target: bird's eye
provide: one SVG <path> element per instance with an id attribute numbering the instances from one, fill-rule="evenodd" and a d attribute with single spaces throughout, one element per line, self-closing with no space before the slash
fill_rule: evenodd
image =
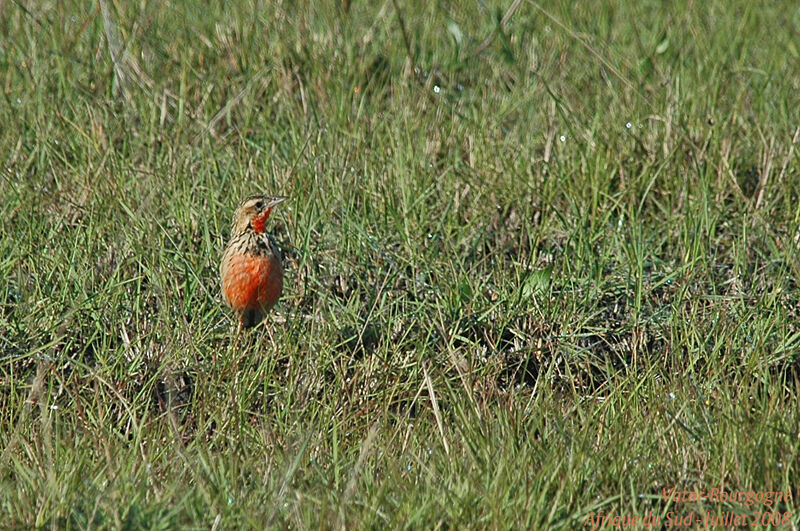
<path id="1" fill-rule="evenodd" d="M 264 205 L 263 201 L 258 201 L 255 205 L 255 207 L 259 210 L 261 210 L 262 209 Z"/>

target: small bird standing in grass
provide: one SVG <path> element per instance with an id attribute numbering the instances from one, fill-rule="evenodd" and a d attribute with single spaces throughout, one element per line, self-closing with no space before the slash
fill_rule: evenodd
<path id="1" fill-rule="evenodd" d="M 220 270 L 222 283 L 222 294 L 225 301 L 234 311 L 239 319 L 238 335 L 242 328 L 254 327 L 262 321 L 265 315 L 277 302 L 281 293 L 283 282 L 283 272 L 281 252 L 275 240 L 266 230 L 266 223 L 274 208 L 287 198 L 282 196 L 253 195 L 248 197 L 241 202 L 234 213 L 230 239 L 222 258 Z"/>

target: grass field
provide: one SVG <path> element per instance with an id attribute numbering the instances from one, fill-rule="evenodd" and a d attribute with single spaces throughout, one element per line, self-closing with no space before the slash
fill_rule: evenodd
<path id="1" fill-rule="evenodd" d="M 596 516 L 657 517 L 664 528 L 678 515 L 723 518 L 730 514 L 783 528 L 799 526 L 800 480 L 800 7 L 792 1 L 503 2 L 217 2 L 0 0 L 0 232 L 0 527 L 21 528 L 423 528 L 579 528 Z M 235 343 L 235 320 L 219 295 L 218 265 L 237 201 L 254 192 L 288 195 L 270 226 L 287 255 L 285 294 L 265 325 Z M 691 496 L 709 491 L 788 493 L 778 502 Z"/>

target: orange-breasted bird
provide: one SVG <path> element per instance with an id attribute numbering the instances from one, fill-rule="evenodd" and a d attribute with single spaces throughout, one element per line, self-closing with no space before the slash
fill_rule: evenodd
<path id="1" fill-rule="evenodd" d="M 275 240 L 266 230 L 266 223 L 274 208 L 287 198 L 282 196 L 251 195 L 242 201 L 234 213 L 230 239 L 223 256 L 220 268 L 223 299 L 239 317 L 239 331 L 243 327 L 253 327 L 261 322 L 266 314 L 277 302 L 281 293 L 283 282 L 283 272 L 281 252 Z"/>

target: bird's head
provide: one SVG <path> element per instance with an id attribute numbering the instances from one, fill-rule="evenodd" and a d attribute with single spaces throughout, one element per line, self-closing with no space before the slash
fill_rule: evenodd
<path id="1" fill-rule="evenodd" d="M 252 195 L 243 200 L 237 208 L 234 214 L 231 234 L 233 235 L 242 233 L 248 230 L 252 230 L 258 234 L 265 232 L 266 223 L 275 206 L 285 200 L 285 196 Z"/>

